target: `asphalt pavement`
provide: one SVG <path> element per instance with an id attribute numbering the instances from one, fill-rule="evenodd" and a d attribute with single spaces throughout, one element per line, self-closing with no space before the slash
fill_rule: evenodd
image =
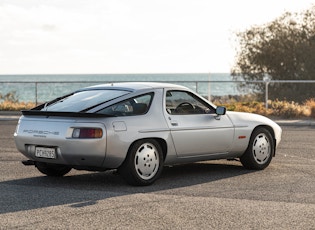
<path id="1" fill-rule="evenodd" d="M 136 187 L 130 186 L 114 171 L 100 172 L 89 172 L 72 170 L 67 176 L 60 178 L 50 178 L 39 173 L 34 166 L 22 166 L 21 161 L 25 159 L 16 149 L 14 144 L 13 135 L 17 122 L 17 118 L 7 117 L 0 120 L 0 229 L 315 229 L 315 144 L 315 125 L 283 125 L 283 136 L 276 156 L 272 161 L 268 168 L 262 171 L 253 171 L 244 169 L 239 162 L 222 160 L 218 161 L 210 161 L 164 168 L 162 176 L 155 184 L 145 187 Z"/>

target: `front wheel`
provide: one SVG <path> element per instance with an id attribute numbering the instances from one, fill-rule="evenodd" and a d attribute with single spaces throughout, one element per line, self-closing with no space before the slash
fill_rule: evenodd
<path id="1" fill-rule="evenodd" d="M 35 162 L 35 167 L 42 173 L 48 176 L 57 177 L 61 177 L 70 172 L 72 168 L 65 165 L 50 164 L 41 162 Z"/>
<path id="2" fill-rule="evenodd" d="M 163 154 L 162 149 L 159 143 L 155 140 L 148 139 L 146 140 L 141 140 L 134 143 L 130 149 L 124 162 L 120 168 L 119 171 L 123 177 L 129 184 L 134 185 L 148 185 L 152 184 L 156 180 L 157 180 L 161 173 L 163 168 Z"/>
<path id="3" fill-rule="evenodd" d="M 245 168 L 250 169 L 261 170 L 266 168 L 270 163 L 274 154 L 275 149 L 275 145 L 274 140 L 272 136 L 268 130 L 265 128 L 261 127 L 254 130 L 251 136 L 248 148 L 247 149 L 240 159 L 242 164 Z"/>

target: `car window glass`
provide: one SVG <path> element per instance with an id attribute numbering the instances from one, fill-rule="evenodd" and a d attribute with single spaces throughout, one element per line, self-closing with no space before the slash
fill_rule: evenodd
<path id="1" fill-rule="evenodd" d="M 96 105 L 113 99 L 129 93 L 128 91 L 116 90 L 90 90 L 86 91 L 83 91 L 75 93 L 54 103 L 43 108 L 42 110 L 51 111 L 74 112 L 79 112 Z"/>
<path id="2" fill-rule="evenodd" d="M 150 106 L 151 102 L 153 98 L 153 93 L 149 93 L 151 94 L 147 94 L 132 98 L 123 101 L 110 106 L 101 110 L 96 113 L 98 113 L 116 116 L 128 116 L 141 115 L 147 113 L 148 110 Z"/>
<path id="3" fill-rule="evenodd" d="M 211 113 L 215 110 L 211 107 L 211 106 L 206 103 L 196 96 L 189 92 L 183 91 L 168 91 L 166 94 L 166 110 L 169 114 L 176 115 L 202 114 Z"/>

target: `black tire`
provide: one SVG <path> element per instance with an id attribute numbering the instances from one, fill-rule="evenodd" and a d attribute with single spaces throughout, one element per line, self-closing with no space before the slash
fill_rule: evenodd
<path id="1" fill-rule="evenodd" d="M 50 164 L 41 162 L 35 162 L 35 165 L 38 170 L 42 173 L 48 176 L 55 177 L 61 177 L 70 172 L 72 168 L 65 165 Z"/>
<path id="2" fill-rule="evenodd" d="M 256 129 L 255 129 L 252 134 L 250 140 L 249 145 L 247 149 L 243 155 L 241 156 L 240 160 L 243 166 L 248 169 L 255 170 L 262 170 L 266 168 L 270 163 L 274 155 L 275 147 L 274 139 L 270 133 L 266 128 L 260 127 Z"/>
<path id="3" fill-rule="evenodd" d="M 163 162 L 164 162 L 162 149 L 160 145 L 156 140 L 150 139 L 146 139 L 144 140 L 140 140 L 134 143 L 130 149 L 124 162 L 119 169 L 120 173 L 126 181 L 128 183 L 132 185 L 143 186 L 149 185 L 155 182 L 159 177 L 162 171 L 163 167 Z"/>

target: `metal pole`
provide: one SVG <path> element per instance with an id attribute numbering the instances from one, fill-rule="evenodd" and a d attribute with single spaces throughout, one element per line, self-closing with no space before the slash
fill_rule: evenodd
<path id="1" fill-rule="evenodd" d="M 263 80 L 265 83 L 265 108 L 268 109 L 268 88 L 270 81 L 271 83 L 271 78 L 267 75 L 266 74 L 263 78 Z"/>
<path id="2" fill-rule="evenodd" d="M 268 109 L 268 87 L 269 83 L 267 80 L 265 83 L 265 108 Z"/>
<path id="3" fill-rule="evenodd" d="M 35 104 L 37 107 L 38 101 L 37 95 L 38 97 L 37 90 L 38 82 L 35 82 Z"/>
<path id="4" fill-rule="evenodd" d="M 211 76 L 209 72 L 208 81 L 208 101 L 211 101 L 211 82 L 210 84 Z"/>

